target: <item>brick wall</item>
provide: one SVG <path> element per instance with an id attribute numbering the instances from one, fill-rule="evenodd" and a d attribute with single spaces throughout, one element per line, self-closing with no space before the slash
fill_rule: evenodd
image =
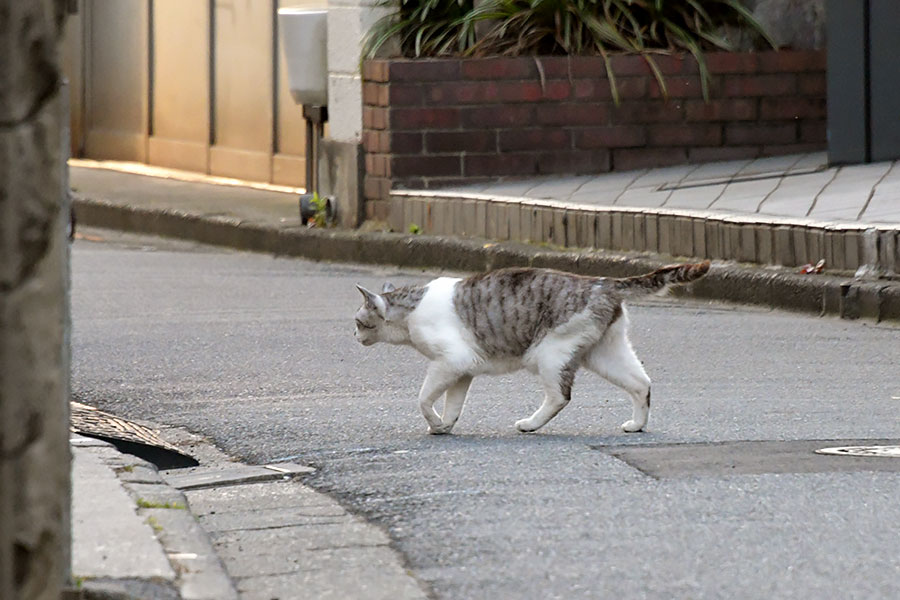
<path id="1" fill-rule="evenodd" d="M 390 188 L 431 188 L 466 181 L 551 174 L 582 174 L 813 151 L 825 149 L 825 51 L 783 51 L 756 53 L 714 53 L 706 56 L 711 75 L 709 103 L 703 100 L 697 64 L 691 57 L 660 56 L 655 59 L 664 75 L 670 98 L 666 101 L 646 62 L 640 56 L 616 56 L 612 62 L 621 101 L 617 107 L 613 102 L 604 62 L 600 57 L 566 57 L 410 60 L 404 59 L 365 61 L 363 69 L 363 139 L 365 154 L 366 217 L 384 219 L 388 214 L 388 197 Z"/>

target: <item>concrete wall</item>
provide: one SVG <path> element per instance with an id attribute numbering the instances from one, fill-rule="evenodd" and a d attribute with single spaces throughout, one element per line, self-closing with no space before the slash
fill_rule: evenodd
<path id="1" fill-rule="evenodd" d="M 64 69 L 71 84 L 72 155 L 91 158 L 136 161 L 163 166 L 251 180 L 302 186 L 305 182 L 305 130 L 300 107 L 291 101 L 276 16 L 278 7 L 322 8 L 324 0 L 103 0 L 81 0 L 81 12 L 66 28 Z"/>
<path id="2" fill-rule="evenodd" d="M 0 599 L 58 599 L 69 577 L 70 553 L 70 460 L 68 436 L 69 326 L 67 294 L 68 280 L 67 204 L 65 190 L 65 164 L 66 94 L 61 88 L 58 46 L 65 22 L 66 0 L 5 3 L 0 24 L 0 179 Z"/>

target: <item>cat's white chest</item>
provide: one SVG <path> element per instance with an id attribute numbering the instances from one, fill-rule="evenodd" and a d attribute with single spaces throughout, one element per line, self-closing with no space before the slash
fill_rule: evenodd
<path id="1" fill-rule="evenodd" d="M 426 291 L 415 310 L 410 314 L 408 322 L 411 342 L 416 349 L 431 360 L 439 359 L 462 366 L 469 366 L 475 358 L 474 350 L 475 340 L 464 326 L 454 310 L 453 303 L 454 291 L 459 278 L 442 277 L 431 281 L 426 287 Z"/>

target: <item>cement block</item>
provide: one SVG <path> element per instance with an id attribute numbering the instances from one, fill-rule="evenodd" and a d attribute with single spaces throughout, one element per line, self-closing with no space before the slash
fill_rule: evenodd
<path id="1" fill-rule="evenodd" d="M 596 247 L 596 232 L 597 214 L 591 211 L 578 212 L 576 218 L 576 245 L 581 248 L 591 248 Z"/>
<path id="2" fill-rule="evenodd" d="M 621 250 L 624 248 L 623 222 L 623 214 L 619 212 L 611 214 L 611 247 L 617 250 Z"/>
<path id="3" fill-rule="evenodd" d="M 612 249 L 612 213 L 604 211 L 605 212 L 598 212 L 596 216 L 596 239 L 595 248 Z"/>
<path id="4" fill-rule="evenodd" d="M 659 251 L 659 215 L 647 213 L 644 216 L 645 236 L 643 249 L 646 251 L 655 253 Z"/>
<path id="5" fill-rule="evenodd" d="M 478 229 L 478 226 L 476 220 L 477 215 L 476 210 L 477 202 L 472 200 L 465 200 L 462 204 L 462 217 L 463 229 L 462 234 L 466 236 L 475 236 Z"/>
<path id="6" fill-rule="evenodd" d="M 810 262 L 814 264 L 823 258 L 824 258 L 825 234 L 824 230 L 817 228 L 808 228 L 806 233 L 808 253 L 810 257 Z"/>
<path id="7" fill-rule="evenodd" d="M 879 233 L 880 240 L 879 249 L 879 267 L 887 272 L 894 273 L 898 272 L 898 264 L 897 260 L 898 252 L 898 231 L 883 231 Z"/>
<path id="8" fill-rule="evenodd" d="M 565 235 L 566 241 L 565 245 L 568 247 L 578 247 L 578 220 L 580 216 L 580 211 L 566 211 L 565 226 Z"/>
<path id="9" fill-rule="evenodd" d="M 691 217 L 677 217 L 675 221 L 674 254 L 678 256 L 690 257 L 695 255 L 694 251 L 693 228 L 693 223 Z"/>
<path id="10" fill-rule="evenodd" d="M 734 223 L 725 223 L 724 238 L 725 258 L 733 260 L 740 260 L 741 252 L 741 226 Z"/>
<path id="11" fill-rule="evenodd" d="M 807 228 L 802 226 L 792 227 L 793 244 L 796 266 L 800 266 L 811 262 L 807 240 Z"/>
<path id="12" fill-rule="evenodd" d="M 794 254 L 792 228 L 789 226 L 776 226 L 773 232 L 773 264 L 784 266 L 796 266 L 796 260 Z"/>
<path id="13" fill-rule="evenodd" d="M 498 213 L 499 211 L 497 202 L 490 202 L 486 204 L 485 215 L 485 237 L 489 239 L 498 239 Z"/>
<path id="14" fill-rule="evenodd" d="M 763 265 L 774 264 L 774 238 L 772 225 L 764 224 L 753 225 L 756 238 L 756 262 Z"/>
<path id="15" fill-rule="evenodd" d="M 861 266 L 860 257 L 861 232 L 857 231 L 847 231 L 843 233 L 844 243 L 844 257 L 843 262 L 845 269 L 855 271 Z"/>
<path id="16" fill-rule="evenodd" d="M 707 251 L 706 236 L 707 227 L 706 220 L 701 218 L 692 218 L 694 256 L 701 258 L 709 258 L 709 255 Z"/>
<path id="17" fill-rule="evenodd" d="M 826 233 L 826 245 L 828 252 L 826 252 L 826 263 L 836 270 L 849 270 L 845 263 L 846 253 L 844 249 L 845 240 L 842 231 L 830 231 Z"/>
<path id="18" fill-rule="evenodd" d="M 658 253 L 668 255 L 674 255 L 674 242 L 676 217 L 668 215 L 660 215 L 658 221 L 659 226 L 658 231 Z"/>
<path id="19" fill-rule="evenodd" d="M 423 200 L 423 213 L 422 224 L 420 225 L 425 233 L 432 234 L 434 230 L 434 202 L 430 200 Z"/>
<path id="20" fill-rule="evenodd" d="M 404 219 L 405 201 L 403 197 L 397 196 L 391 196 L 389 206 L 389 225 L 392 231 L 397 232 L 403 231 Z"/>
<path id="21" fill-rule="evenodd" d="M 634 234 L 636 218 L 641 216 L 639 214 L 631 213 L 623 213 L 621 222 L 622 232 L 622 249 L 627 250 L 635 250 L 635 238 Z"/>
<path id="22" fill-rule="evenodd" d="M 639 251 L 645 251 L 647 243 L 646 242 L 646 215 L 642 214 L 635 214 L 633 223 L 634 231 L 634 236 L 633 249 Z"/>
<path id="23" fill-rule="evenodd" d="M 755 226 L 748 224 L 738 226 L 739 234 L 739 249 L 737 259 L 741 262 L 745 262 L 752 263 L 757 261 L 756 235 Z"/>
<path id="24" fill-rule="evenodd" d="M 474 226 L 470 235 L 483 238 L 486 237 L 487 225 L 487 206 L 488 202 L 483 200 L 479 200 L 474 202 Z"/>
<path id="25" fill-rule="evenodd" d="M 533 240 L 539 243 L 552 243 L 553 235 L 553 209 L 546 207 L 540 207 L 537 212 L 535 219 L 532 224 L 532 230 Z"/>
<path id="26" fill-rule="evenodd" d="M 567 245 L 567 217 L 565 209 L 559 208 L 550 209 L 553 217 L 552 232 L 552 243 L 557 246 L 563 247 Z"/>

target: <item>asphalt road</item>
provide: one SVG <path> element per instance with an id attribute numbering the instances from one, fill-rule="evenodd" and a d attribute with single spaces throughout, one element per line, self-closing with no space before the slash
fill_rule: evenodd
<path id="1" fill-rule="evenodd" d="M 578 374 L 571 405 L 538 434 L 518 434 L 512 425 L 540 404 L 539 384 L 528 374 L 476 379 L 453 436 L 428 436 L 415 399 L 426 362 L 411 349 L 381 345 L 365 348 L 353 340 L 353 315 L 361 300 L 354 283 L 377 289 L 386 278 L 398 284 L 429 280 L 434 274 L 274 258 L 160 240 L 84 230 L 95 241 L 79 240 L 73 250 L 73 394 L 78 400 L 121 415 L 189 428 L 245 462 L 297 461 L 318 467 L 308 483 L 384 528 L 415 574 L 437 598 L 899 598 L 900 590 L 900 471 L 877 458 L 808 469 L 810 443 L 768 454 L 771 445 L 728 446 L 728 452 L 756 453 L 749 472 L 717 457 L 717 442 L 746 441 L 900 439 L 900 329 L 890 326 L 663 298 L 631 306 L 633 344 L 655 384 L 648 432 L 624 435 L 618 425 L 630 417 L 630 403 L 622 392 L 590 374 Z M 686 452 L 664 452 L 665 444 L 679 444 L 703 469 L 678 468 Z M 626 455 L 634 446 L 654 446 L 655 454 L 643 463 Z"/>

